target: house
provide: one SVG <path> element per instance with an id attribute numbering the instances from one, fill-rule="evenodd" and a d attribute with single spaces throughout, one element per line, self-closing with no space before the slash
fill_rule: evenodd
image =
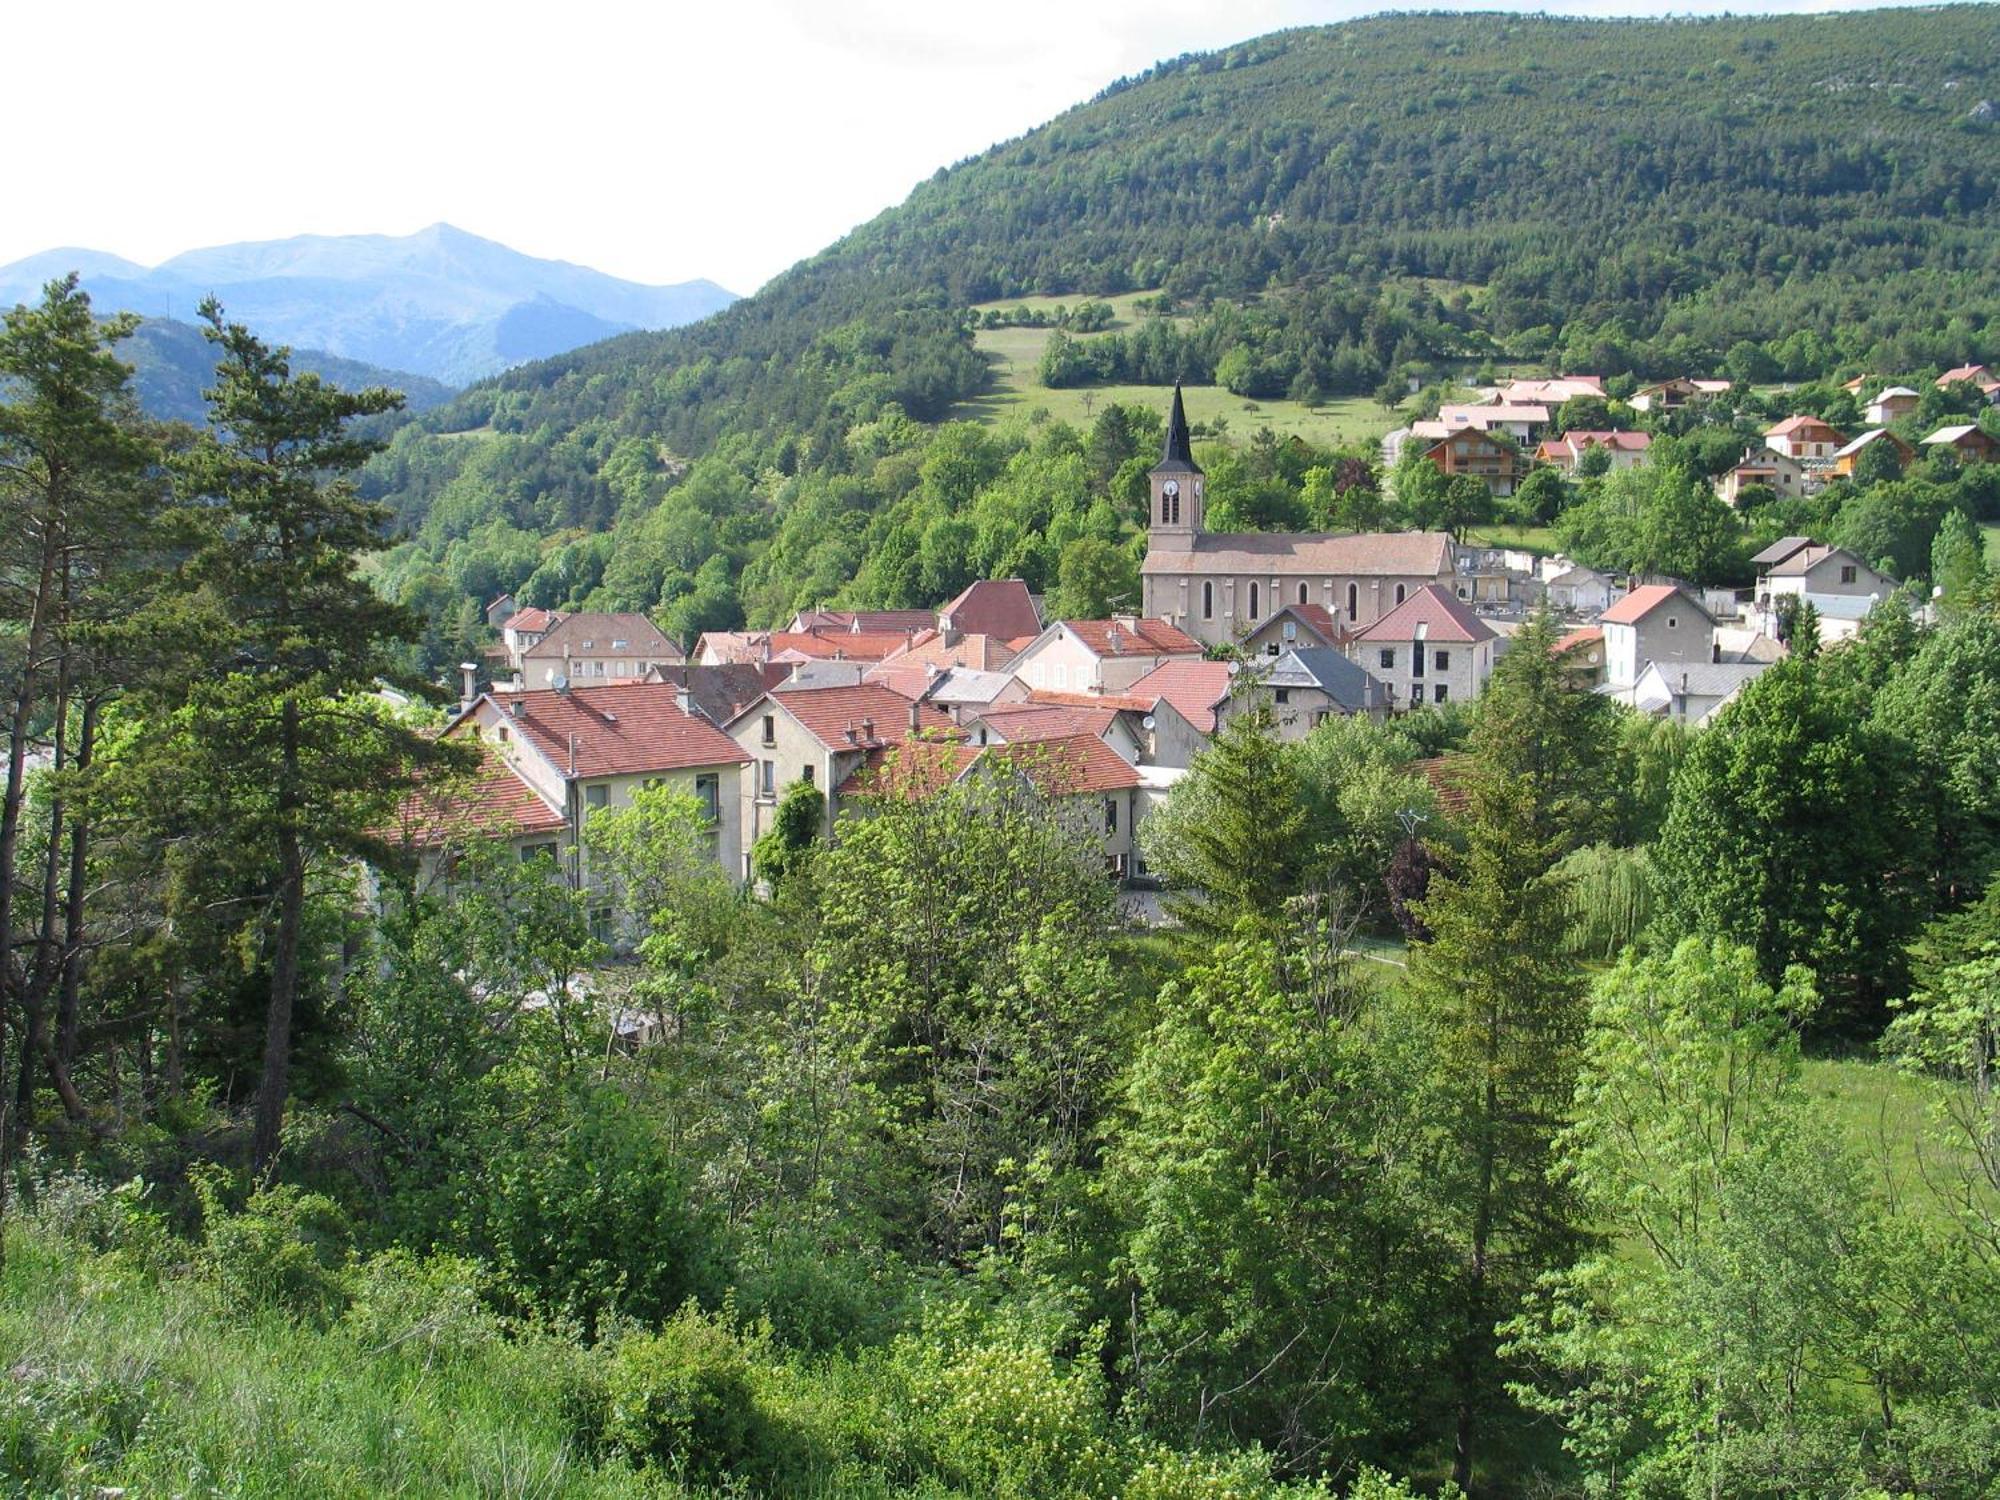
<path id="1" fill-rule="evenodd" d="M 546 857 L 553 872 L 562 869 L 561 854 L 568 846 L 569 823 L 561 806 L 546 799 L 510 767 L 496 746 L 482 742 L 480 762 L 466 778 L 420 785 L 404 796 L 388 838 L 397 846 L 418 856 L 420 874 L 426 882 L 436 877 L 456 851 L 474 843 L 503 841 L 520 862 Z M 477 736 L 477 724 L 465 718 L 449 732 L 462 739 Z"/>
<path id="2" fill-rule="evenodd" d="M 1138 763 L 1143 767 L 1185 767 L 1209 745 L 1209 733 L 1196 727 L 1168 698 L 1149 694 L 1093 695 L 1045 691 L 1035 691 L 1025 703 L 1035 708 L 1056 707 L 1100 712 L 1108 710 L 1119 715 L 1133 739 L 1141 746 Z M 1011 705 L 999 705 L 997 711 L 1008 711 Z"/>
<path id="3" fill-rule="evenodd" d="M 539 687 L 561 677 L 572 683 L 644 678 L 654 665 L 685 662 L 685 652 L 642 614 L 581 612 L 560 618 L 541 638 L 521 651 L 521 674 L 525 685 Z"/>
<path id="4" fill-rule="evenodd" d="M 1765 434 L 1766 447 L 1776 453 L 1802 462 L 1829 461 L 1846 440 L 1844 434 L 1817 417 L 1803 414 L 1787 418 L 1767 430 Z"/>
<path id="5" fill-rule="evenodd" d="M 1096 735 L 1080 734 L 984 747 L 911 738 L 871 750 L 838 788 L 839 799 L 849 816 L 867 816 L 872 802 L 885 799 L 922 799 L 953 785 L 1004 787 L 1026 785 L 1099 834 L 1108 873 L 1120 879 L 1132 873 L 1135 860 L 1134 826 L 1140 813 L 1141 773 Z"/>
<path id="6" fill-rule="evenodd" d="M 961 724 L 996 704 L 1027 699 L 1029 692 L 1028 686 L 1011 673 L 984 671 L 962 667 L 950 667 L 939 673 L 922 696 L 928 702 Z"/>
<path id="7" fill-rule="evenodd" d="M 1766 633 L 1775 634 L 1782 600 L 1789 596 L 1801 604 L 1809 602 L 1823 615 L 1850 616 L 1858 608 L 1863 616 L 1873 603 L 1895 591 L 1897 583 L 1845 548 L 1808 543 L 1787 549 L 1772 561 L 1760 562 L 1755 597 L 1759 625 Z M 1761 560 L 1781 543 L 1757 555 Z"/>
<path id="8" fill-rule="evenodd" d="M 1059 621 L 1051 624 L 1015 657 L 1010 670 L 1031 688 L 1080 693 L 1122 693 L 1165 660 L 1202 657 L 1203 643 L 1165 620 L 1123 616 L 1101 621 Z"/>
<path id="9" fill-rule="evenodd" d="M 1476 699 L 1491 672 L 1497 633 L 1461 602 L 1436 585 L 1429 585 L 1356 635 L 1347 654 L 1385 687 L 1391 707 Z"/>
<path id="10" fill-rule="evenodd" d="M 1974 424 L 1960 424 L 1943 427 L 1923 438 L 1921 443 L 1928 448 L 1947 448 L 1956 454 L 1962 463 L 1994 461 L 2000 454 L 2000 442 Z"/>
<path id="11" fill-rule="evenodd" d="M 1726 663 L 1691 663 L 1670 667 L 1653 661 L 1647 665 L 1632 689 L 1631 702 L 1634 709 L 1696 726 L 1705 725 L 1749 683 L 1768 669 L 1768 662 Z"/>
<path id="12" fill-rule="evenodd" d="M 1005 671 L 1016 655 L 1009 639 L 985 633 L 963 633 L 953 629 L 927 628 L 916 633 L 903 649 L 891 652 L 871 672 L 886 670 L 905 671 L 911 668 L 962 666 L 981 671 Z"/>
<path id="13" fill-rule="evenodd" d="M 1097 736 L 1130 764 L 1140 764 L 1148 747 L 1139 711 L 1118 707 L 1118 702 L 1048 703 L 1024 700 L 996 705 L 967 723 L 963 742 L 975 748 L 1003 744 L 1027 744 L 1088 734 Z"/>
<path id="14" fill-rule="evenodd" d="M 1792 535 L 1783 537 L 1765 547 L 1751 557 L 1750 562 L 1762 572 L 1794 555 L 1803 549 L 1816 545 L 1810 537 Z"/>
<path id="15" fill-rule="evenodd" d="M 1236 662 L 1179 659 L 1165 662 L 1132 684 L 1127 695 L 1143 699 L 1165 699 L 1203 736 L 1214 734 L 1224 718 L 1238 671 Z"/>
<path id="16" fill-rule="evenodd" d="M 1344 647 L 1348 632 L 1331 610 L 1317 603 L 1291 603 L 1271 614 L 1242 640 L 1242 651 L 1246 657 L 1265 656 L 1274 658 L 1295 647 L 1305 646 Z"/>
<path id="17" fill-rule="evenodd" d="M 501 625 L 501 637 L 508 667 L 518 675 L 523 669 L 524 654 L 564 620 L 562 614 L 531 606 L 512 608 Z"/>
<path id="18" fill-rule="evenodd" d="M 1461 546 L 1454 548 L 1454 570 L 1453 591 L 1456 597 L 1469 602 L 1503 607 L 1524 602 L 1533 593 L 1531 576 L 1532 560 L 1528 555 L 1502 548 Z"/>
<path id="19" fill-rule="evenodd" d="M 859 632 L 851 630 L 818 630 L 803 632 L 779 631 L 714 631 L 704 633 L 698 641 L 696 655 L 700 664 L 829 661 L 871 664 L 909 648 L 913 637 L 911 632 Z"/>
<path id="20" fill-rule="evenodd" d="M 1671 666 L 1712 661 L 1714 620 L 1698 600 L 1674 584 L 1653 584 L 1636 588 L 1603 613 L 1598 622 L 1603 635 L 1606 687 L 1630 690 L 1649 661 Z"/>
<path id="21" fill-rule="evenodd" d="M 768 830 L 779 799 L 796 782 L 804 781 L 826 792 L 839 787 L 871 750 L 898 743 L 914 732 L 957 733 L 956 723 L 935 705 L 906 698 L 879 682 L 806 688 L 792 683 L 768 692 L 744 707 L 724 728 L 749 765 L 740 793 L 740 846 L 746 857 L 759 836 Z M 821 833 L 830 838 L 838 810 L 833 795 L 828 795 Z"/>
<path id="22" fill-rule="evenodd" d="M 1811 492 L 1814 487 L 1803 464 L 1787 455 L 1768 448 L 1748 451 L 1738 464 L 1718 479 L 1715 486 L 1718 496 L 1731 507 L 1738 506 L 1742 489 L 1751 486 L 1769 488 L 1779 499 L 1796 498 Z"/>
<path id="23" fill-rule="evenodd" d="M 1574 474 L 1585 451 L 1593 447 L 1606 449 L 1612 472 L 1643 466 L 1651 444 L 1651 435 L 1645 432 L 1572 430 L 1559 438 L 1549 439 L 1540 444 L 1535 455 L 1538 461 L 1551 464 L 1566 474 Z"/>
<path id="24" fill-rule="evenodd" d="M 1312 731 L 1331 717 L 1359 714 L 1378 719 L 1386 717 L 1390 707 L 1390 691 L 1337 648 L 1304 645 L 1285 652 L 1275 664 L 1251 677 L 1244 690 L 1248 702 L 1270 704 L 1275 717 L 1277 738 L 1291 743 L 1305 739 Z"/>
<path id="25" fill-rule="evenodd" d="M 1444 435 L 1466 428 L 1481 432 L 1501 432 L 1521 444 L 1530 443 L 1550 421 L 1548 406 L 1532 403 L 1496 402 L 1477 405 L 1458 405 L 1441 408 L 1438 419 L 1444 426 Z"/>
<path id="26" fill-rule="evenodd" d="M 1021 578 L 976 581 L 938 611 L 936 626 L 942 631 L 984 635 L 1003 641 L 1033 638 L 1044 628 L 1036 602 Z"/>
<path id="27" fill-rule="evenodd" d="M 1943 373 L 1935 382 L 1936 389 L 1943 390 L 1961 382 L 1971 383 L 1980 389 L 1991 403 L 2000 403 L 2000 376 L 1996 376 L 1988 367 L 1982 364 L 1971 364 L 1953 368 Z"/>
<path id="28" fill-rule="evenodd" d="M 1628 403 L 1634 410 L 1645 412 L 1671 412 L 1729 390 L 1732 385 L 1728 380 L 1677 377 L 1640 388 L 1629 398 Z"/>
<path id="29" fill-rule="evenodd" d="M 1425 583 L 1448 583 L 1452 576 L 1451 539 L 1443 533 L 1209 533 L 1204 526 L 1204 476 L 1192 458 L 1184 407 L 1177 388 L 1161 462 L 1150 473 L 1148 547 L 1142 570 L 1144 612 L 1213 645 L 1233 645 L 1253 634 L 1287 604 L 1317 604 L 1349 629 L 1372 622 Z"/>
<path id="30" fill-rule="evenodd" d="M 836 633 L 905 635 L 935 628 L 935 618 L 928 610 L 901 610 L 855 611 L 819 609 L 797 611 L 786 633 L 820 635 Z"/>
<path id="31" fill-rule="evenodd" d="M 1610 576 L 1581 565 L 1571 565 L 1546 580 L 1545 595 L 1549 607 L 1559 612 L 1594 616 L 1607 609 L 1620 594 L 1620 589 Z"/>
<path id="32" fill-rule="evenodd" d="M 1872 445 L 1879 443 L 1887 444 L 1897 455 L 1899 464 L 1907 465 L 1915 456 L 1915 450 L 1906 442 L 1883 428 L 1877 428 L 1863 433 L 1847 443 L 1834 454 L 1833 466 L 1836 474 L 1851 477 L 1855 472 L 1862 454 Z"/>
<path id="33" fill-rule="evenodd" d="M 1887 387 L 1878 392 L 1865 408 L 1865 419 L 1871 426 L 1882 427 L 1916 411 L 1921 399 L 1920 394 L 1909 387 L 1897 385 Z"/>
<path id="34" fill-rule="evenodd" d="M 1518 405 L 1537 404 L 1552 408 L 1578 396 L 1605 397 L 1602 377 L 1591 375 L 1566 375 L 1544 379 L 1514 379 L 1498 387 L 1494 392 L 1496 400 Z"/>
<path id="35" fill-rule="evenodd" d="M 644 680 L 650 683 L 665 683 L 677 689 L 682 711 L 694 713 L 719 727 L 729 722 L 742 708 L 771 688 L 788 680 L 793 669 L 784 665 L 733 663 L 711 666 L 683 663 L 654 665 Z"/>
<path id="36" fill-rule="evenodd" d="M 516 613 L 519 608 L 512 592 L 501 592 L 483 608 L 483 617 L 488 627 L 497 630 L 503 628 L 508 619 Z"/>
<path id="37" fill-rule="evenodd" d="M 1570 683 L 1578 688 L 1595 688 L 1603 682 L 1606 670 L 1604 636 L 1601 626 L 1585 626 L 1570 631 L 1557 641 L 1552 652 Z"/>
<path id="38" fill-rule="evenodd" d="M 1448 477 L 1467 475 L 1482 480 L 1495 497 L 1511 495 L 1522 473 L 1522 456 L 1514 444 L 1486 431 L 1471 427 L 1458 427 L 1441 440 L 1429 444 L 1423 451 L 1423 457 Z"/>
<path id="39" fill-rule="evenodd" d="M 558 857 L 566 878 L 580 890 L 601 889 L 583 845 L 589 817 L 599 810 L 627 807 L 639 787 L 666 786 L 689 793 L 699 801 L 712 822 L 715 858 L 733 878 L 740 878 L 743 864 L 736 808 L 741 770 L 750 758 L 712 723 L 683 709 L 680 690 L 669 684 L 626 682 L 481 695 L 447 727 L 446 734 L 476 731 L 486 748 L 561 821 L 554 834 L 527 802 L 511 797 L 532 832 L 509 837 Z M 593 910 L 593 926 L 604 941 L 615 941 L 609 897 Z"/>

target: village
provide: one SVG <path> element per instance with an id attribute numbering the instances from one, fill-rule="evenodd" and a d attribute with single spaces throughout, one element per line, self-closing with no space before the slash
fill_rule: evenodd
<path id="1" fill-rule="evenodd" d="M 485 613 L 498 638 L 487 660 L 462 665 L 461 701 L 444 734 L 478 738 L 485 753 L 471 785 L 417 793 L 406 805 L 400 835 L 434 874 L 467 839 L 505 843 L 521 860 L 546 859 L 576 888 L 597 891 L 582 828 L 594 810 L 629 806 L 637 788 L 668 786 L 694 795 L 711 823 L 714 858 L 737 884 L 753 881 L 752 852 L 795 787 L 812 788 L 820 839 L 883 796 L 920 796 L 982 775 L 1018 775 L 1098 830 L 1107 876 L 1128 883 L 1148 878 L 1137 831 L 1232 716 L 1265 711 L 1278 739 L 1298 742 L 1333 716 L 1385 717 L 1474 702 L 1523 621 L 1546 609 L 1564 629 L 1557 648 L 1570 681 L 1637 711 L 1701 728 L 1790 648 L 1801 620 L 1823 646 L 1846 641 L 1890 598 L 1920 616 L 1930 611 L 1869 559 L 1810 535 L 1787 535 L 1754 553 L 1755 586 L 1738 590 L 1593 570 L 1562 556 L 1466 543 L 1445 532 L 1212 533 L 1181 391 L 1175 390 L 1160 462 L 1152 469 L 1142 610 L 1098 620 L 1051 619 L 1021 579 L 980 580 L 934 610 L 802 610 L 782 629 L 705 632 L 689 653 L 641 614 L 561 613 L 495 598 Z M 1598 377 L 1568 376 L 1500 383 L 1388 435 L 1384 469 L 1415 449 L 1446 476 L 1475 475 L 1502 498 L 1535 468 L 1617 470 L 1646 464 L 1647 431 L 1549 429 L 1564 401 L 1605 396 Z M 1756 486 L 1782 497 L 1809 495 L 1853 469 L 1874 443 L 1916 454 L 1889 426 L 1917 411 L 1916 390 L 1859 378 L 1846 386 L 1872 425 L 1851 438 L 1812 415 L 1782 419 L 1714 485 L 1732 507 Z M 1671 412 L 1729 390 L 1728 381 L 1672 380 L 1636 390 L 1626 403 L 1635 412 Z M 1951 424 L 1920 439 L 1971 464 L 2000 458 L 2000 444 L 1976 424 Z M 2000 402 L 2000 378 L 1978 365 L 1944 372 L 1937 389 L 1968 383 Z M 620 915 L 605 903 L 591 917 L 599 939 L 619 947 Z"/>

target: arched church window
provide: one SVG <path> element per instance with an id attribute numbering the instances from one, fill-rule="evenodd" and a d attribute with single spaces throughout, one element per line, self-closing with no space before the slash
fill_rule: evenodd
<path id="1" fill-rule="evenodd" d="M 1400 583 L 1395 586 L 1395 602 L 1399 605 L 1405 601 L 1406 595 L 1406 586 Z"/>
<path id="2" fill-rule="evenodd" d="M 1351 582 L 1347 585 L 1346 596 L 1346 612 L 1349 622 L 1355 621 L 1358 617 L 1358 584 Z"/>
<path id="3" fill-rule="evenodd" d="M 1249 584 L 1248 601 L 1248 618 L 1254 620 L 1259 617 L 1260 609 L 1259 584 L 1253 581 Z"/>
<path id="4" fill-rule="evenodd" d="M 1204 581 L 1202 587 L 1202 615 L 1204 619 L 1213 619 L 1214 591 L 1213 581 Z"/>
<path id="5" fill-rule="evenodd" d="M 1309 603 L 1309 585 L 1305 582 L 1299 582 L 1297 589 L 1297 602 L 1302 605 Z"/>

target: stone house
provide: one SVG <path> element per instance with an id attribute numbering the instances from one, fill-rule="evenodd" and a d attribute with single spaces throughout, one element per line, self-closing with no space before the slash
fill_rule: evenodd
<path id="1" fill-rule="evenodd" d="M 1498 633 L 1442 588 L 1430 584 L 1353 637 L 1347 655 L 1385 688 L 1392 709 L 1476 699 L 1491 672 Z"/>

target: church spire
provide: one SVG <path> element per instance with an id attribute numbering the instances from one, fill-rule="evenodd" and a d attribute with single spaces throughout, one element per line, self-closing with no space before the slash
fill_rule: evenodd
<path id="1" fill-rule="evenodd" d="M 1157 470 L 1180 470 L 1200 473 L 1192 458 L 1189 432 L 1184 407 L 1181 385 L 1177 382 L 1174 391 L 1173 400 L 1167 427 L 1162 460 Z"/>

